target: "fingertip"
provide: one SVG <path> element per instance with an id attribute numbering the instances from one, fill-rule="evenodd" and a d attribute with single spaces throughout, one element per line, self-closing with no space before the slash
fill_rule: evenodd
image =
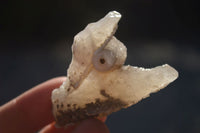
<path id="1" fill-rule="evenodd" d="M 105 122 L 107 118 L 106 116 L 102 117 L 98 117 L 96 118 L 103 122 Z"/>
<path id="2" fill-rule="evenodd" d="M 74 129 L 76 125 L 72 125 L 67 127 L 68 128 L 56 128 L 55 126 L 55 122 L 52 123 L 44 127 L 39 133 L 71 133 Z"/>
<path id="3" fill-rule="evenodd" d="M 91 118 L 92 119 L 88 119 L 83 121 L 76 127 L 72 133 L 109 133 L 109 130 L 105 124 L 101 121 L 97 119 Z"/>

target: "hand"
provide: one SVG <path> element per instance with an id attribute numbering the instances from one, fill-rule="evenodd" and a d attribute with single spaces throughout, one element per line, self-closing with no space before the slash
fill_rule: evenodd
<path id="1" fill-rule="evenodd" d="M 74 126 L 71 126 L 65 129 L 61 128 L 55 128 L 54 124 L 54 120 L 52 112 L 51 94 L 52 90 L 59 87 L 66 78 L 64 77 L 58 77 L 60 78 L 55 78 L 47 81 L 31 89 L 14 99 L 4 105 L 0 107 L 0 133 L 34 133 L 40 130 L 40 133 L 109 133 L 108 129 L 105 124 L 101 121 L 96 119 L 91 119 L 85 120 Z"/>

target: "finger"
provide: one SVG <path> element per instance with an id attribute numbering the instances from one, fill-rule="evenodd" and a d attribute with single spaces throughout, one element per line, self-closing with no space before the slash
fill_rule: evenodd
<path id="1" fill-rule="evenodd" d="M 19 131 L 22 133 L 33 132 L 37 131 L 49 123 L 53 121 L 52 109 L 51 98 L 51 94 L 52 90 L 59 87 L 66 78 L 64 77 L 58 77 L 60 78 L 55 78 L 47 81 L 31 89 L 13 100 L 6 104 L 0 107 L 0 132 L 12 133 L 19 132 Z"/>
<path id="2" fill-rule="evenodd" d="M 52 123 L 44 127 L 39 133 L 71 133 L 73 131 L 77 124 L 75 125 L 68 126 L 67 128 L 56 128 L 55 126 L 55 122 Z M 100 118 L 96 118 L 103 122 L 107 121 L 106 120 L 106 117 L 98 117 Z"/>
<path id="3" fill-rule="evenodd" d="M 43 128 L 39 133 L 71 133 L 74 129 L 76 125 L 72 125 L 67 127 L 68 128 L 57 128 L 55 127 L 55 123 L 54 122 L 50 124 Z"/>
<path id="4" fill-rule="evenodd" d="M 108 117 L 103 116 L 105 117 L 97 117 L 97 119 L 102 120 L 100 121 L 105 122 L 107 118 Z"/>
<path id="5" fill-rule="evenodd" d="M 96 119 L 88 119 L 86 120 L 85 120 L 76 125 L 74 125 L 70 126 L 65 129 L 66 128 L 55 128 L 54 123 L 48 125 L 39 132 L 42 133 L 109 133 L 109 131 L 105 124 L 101 121 Z"/>
<path id="6" fill-rule="evenodd" d="M 83 121 L 77 126 L 76 127 L 72 133 L 109 133 L 109 131 L 106 125 L 101 121 L 97 119 L 88 119 Z"/>

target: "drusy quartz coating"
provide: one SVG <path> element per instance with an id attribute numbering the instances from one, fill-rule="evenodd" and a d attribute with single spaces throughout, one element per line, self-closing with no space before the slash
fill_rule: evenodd
<path id="1" fill-rule="evenodd" d="M 126 67 L 124 64 L 127 54 L 127 50 L 123 43 L 113 36 L 117 28 L 117 24 L 121 17 L 121 13 L 114 11 L 108 13 L 105 17 L 96 22 L 88 24 L 86 28 L 75 36 L 72 48 L 72 53 L 73 55 L 72 60 L 67 72 L 67 80 L 58 88 L 53 90 L 52 95 L 53 113 L 58 126 L 65 126 L 90 117 L 99 117 L 108 115 L 123 108 L 126 108 L 149 96 L 151 93 L 156 92 L 163 88 L 173 81 L 178 77 L 178 72 L 173 68 L 167 64 L 148 69 L 127 65 Z"/>

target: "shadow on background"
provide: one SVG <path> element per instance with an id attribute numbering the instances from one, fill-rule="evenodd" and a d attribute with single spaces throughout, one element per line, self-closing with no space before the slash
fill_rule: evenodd
<path id="1" fill-rule="evenodd" d="M 102 1 L 80 1 L 82 0 L 66 1 L 62 0 L 52 1 L 45 0 L 41 1 L 33 1 L 19 0 L 17 1 L 1 1 L 0 4 L 1 19 L 0 24 L 0 42 L 1 46 L 0 51 L 0 105 L 1 105 L 36 85 L 46 80 L 57 76 L 66 75 L 66 70 L 71 60 L 71 45 L 73 41 L 73 36 L 83 29 L 89 23 L 96 21 L 112 10 L 117 10 L 123 15 L 116 34 L 117 38 L 123 42 L 127 47 L 128 51 L 128 56 L 126 64 L 145 67 L 152 67 L 166 63 L 174 67 L 179 71 L 180 75 L 178 79 L 163 90 L 127 109 L 112 114 L 106 122 L 112 133 L 145 133 L 147 132 L 152 133 L 156 132 L 167 133 L 200 133 L 200 79 L 199 75 L 200 69 L 200 48 L 198 44 L 200 43 L 199 31 L 200 31 L 198 8 L 198 4 L 194 0 L 177 2 L 177 0 L 166 1 L 152 0 L 153 1 L 145 0 Z"/>

